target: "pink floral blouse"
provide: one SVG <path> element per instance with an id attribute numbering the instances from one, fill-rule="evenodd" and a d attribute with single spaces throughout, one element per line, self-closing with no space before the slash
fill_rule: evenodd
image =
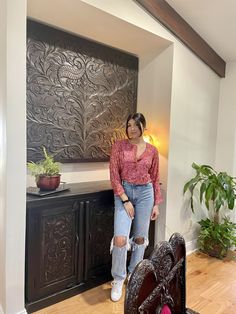
<path id="1" fill-rule="evenodd" d="M 120 195 L 124 193 L 124 190 L 122 184 L 122 180 L 135 184 L 146 184 L 152 182 L 154 190 L 154 197 L 155 205 L 160 203 L 162 199 L 160 191 L 159 178 L 159 155 L 157 149 L 152 145 L 146 142 L 146 149 L 138 159 L 136 157 L 137 150 L 137 146 L 131 143 L 126 139 L 124 140 L 119 140 L 114 143 L 112 147 L 111 155 L 110 160 L 110 177 L 113 190 L 115 195 Z"/>

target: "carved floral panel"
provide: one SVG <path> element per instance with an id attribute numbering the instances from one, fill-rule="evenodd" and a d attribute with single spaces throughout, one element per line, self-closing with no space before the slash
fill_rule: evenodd
<path id="1" fill-rule="evenodd" d="M 41 262 L 43 266 L 43 272 L 40 273 L 40 280 L 43 285 L 48 284 L 73 276 L 75 272 L 73 260 L 74 260 L 74 248 L 72 244 L 75 236 L 75 213 L 63 213 L 63 214 L 43 216 L 42 219 L 42 243 Z"/>
<path id="2" fill-rule="evenodd" d="M 27 159 L 34 161 L 42 159 L 42 145 L 58 160 L 62 162 L 95 161 L 104 161 L 108 159 L 112 142 L 116 139 L 123 138 L 125 123 L 128 115 L 136 111 L 137 95 L 138 58 L 126 53 L 32 21 L 28 21 L 27 46 Z"/>
<path id="3" fill-rule="evenodd" d="M 92 202 L 90 202 L 91 220 L 90 226 L 90 230 L 92 241 L 90 251 L 91 249 L 90 256 L 90 268 L 95 268 L 101 265 L 107 264 L 111 263 L 110 244 L 113 234 L 113 225 L 114 213 L 112 208 L 110 204 L 107 205 L 101 202 L 95 200 Z M 104 229 L 107 235 L 108 236 L 104 237 Z M 96 228 L 93 227 L 96 226 Z"/>

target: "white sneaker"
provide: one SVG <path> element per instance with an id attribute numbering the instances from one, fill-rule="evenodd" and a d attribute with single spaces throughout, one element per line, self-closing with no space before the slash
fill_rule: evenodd
<path id="1" fill-rule="evenodd" d="M 111 300 L 115 302 L 119 301 L 122 296 L 122 289 L 124 281 L 125 280 L 115 280 L 110 284 L 112 285 L 111 296 Z"/>

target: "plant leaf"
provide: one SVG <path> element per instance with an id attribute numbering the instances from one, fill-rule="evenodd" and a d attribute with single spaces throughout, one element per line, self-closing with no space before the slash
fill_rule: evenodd
<path id="1" fill-rule="evenodd" d="M 190 180 L 184 185 L 183 192 L 184 194 L 187 190 L 191 190 L 189 191 L 193 190 L 193 187 L 196 182 L 198 182 L 199 178 L 197 175 L 196 177 L 195 177 Z"/>

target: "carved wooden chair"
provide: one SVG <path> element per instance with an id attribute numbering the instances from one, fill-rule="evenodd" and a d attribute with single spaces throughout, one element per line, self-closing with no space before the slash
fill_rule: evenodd
<path id="1" fill-rule="evenodd" d="M 194 314 L 195 312 L 186 308 L 186 251 L 184 238 L 180 234 L 176 233 L 170 237 L 169 242 L 165 241 L 158 243 L 155 247 L 149 259 L 145 259 L 138 264 L 133 272 L 127 285 L 125 300 L 125 305 L 124 314 L 135 314 L 139 313 L 148 314 L 161 314 L 165 313 L 178 314 Z"/>

